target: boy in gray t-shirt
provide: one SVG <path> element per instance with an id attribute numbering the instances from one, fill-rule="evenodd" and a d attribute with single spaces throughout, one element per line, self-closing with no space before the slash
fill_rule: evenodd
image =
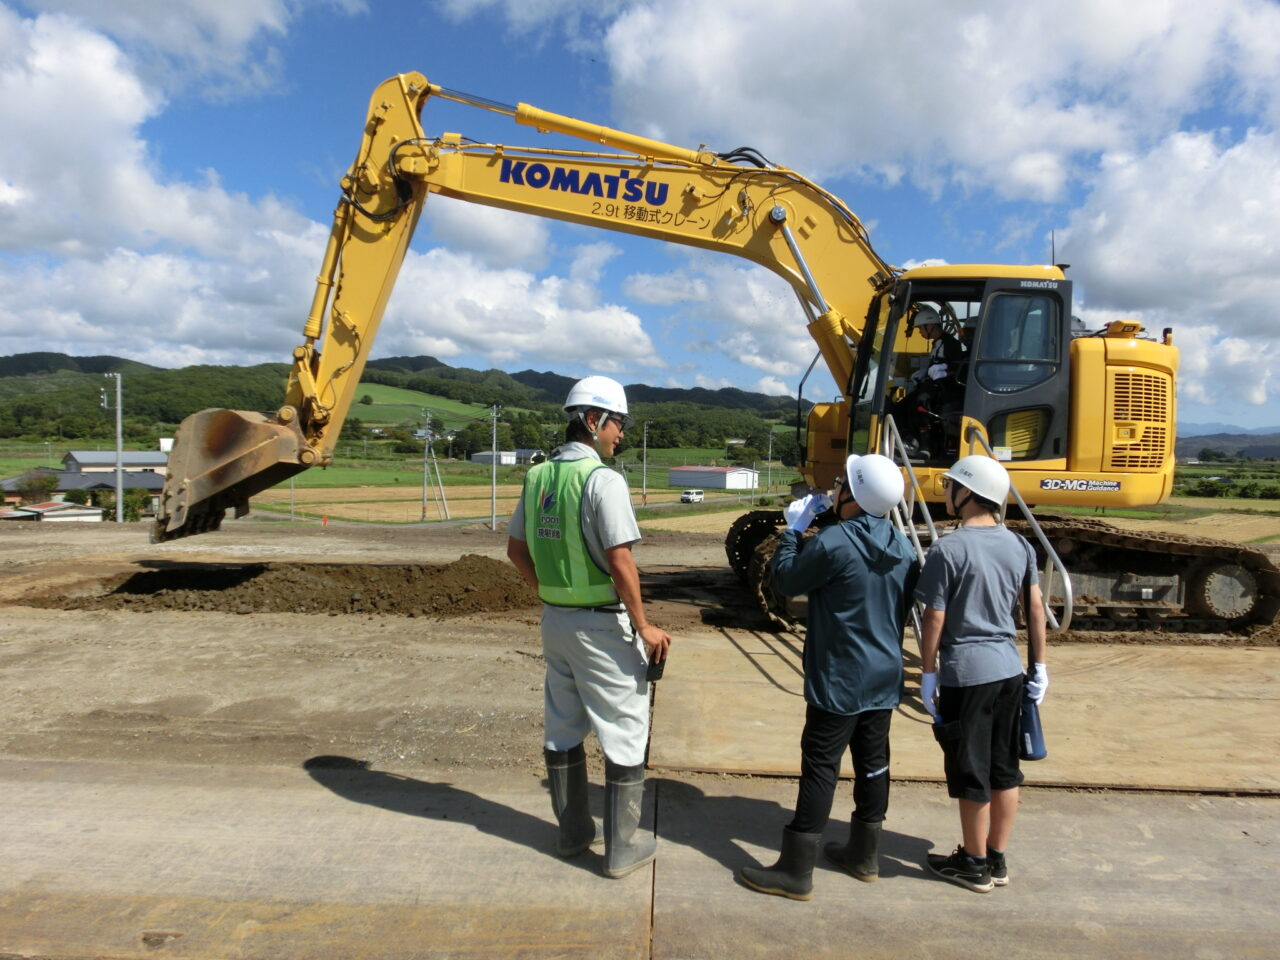
<path id="1" fill-rule="evenodd" d="M 1039 583 L 1033 553 L 1028 542 L 1001 525 L 970 525 L 959 528 L 933 545 L 914 594 L 927 608 L 946 612 L 941 639 L 942 656 L 939 683 L 945 687 L 975 686 L 1022 674 L 1023 668 L 1014 640 L 1016 629 L 1010 597 L 1017 598 L 1028 575 L 1032 584 Z"/>
<path id="2" fill-rule="evenodd" d="M 1044 661 L 1046 619 L 1032 551 L 1027 543 L 1002 525 L 999 516 L 1011 484 L 1004 466 L 984 455 L 959 459 L 944 475 L 949 511 L 961 519 L 961 528 L 932 545 L 914 595 L 925 606 L 921 642 L 923 705 L 935 720 L 934 732 L 943 750 L 949 795 L 959 801 L 963 841 L 950 856 L 930 853 L 927 864 L 936 875 L 981 893 L 1010 882 L 1004 853 L 1017 811 L 1019 784 L 1018 722 L 1024 689 L 1039 703 L 1049 682 Z M 1014 607 L 1026 584 L 1029 589 L 1028 633 L 1034 667 L 1025 679 L 1015 642 Z"/>

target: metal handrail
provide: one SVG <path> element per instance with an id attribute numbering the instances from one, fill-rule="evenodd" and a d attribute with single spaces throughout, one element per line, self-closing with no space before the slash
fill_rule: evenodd
<path id="1" fill-rule="evenodd" d="M 886 414 L 883 419 L 882 446 L 885 455 L 905 469 L 909 480 L 903 498 L 896 506 L 892 514 L 895 527 L 906 535 L 914 547 L 920 564 L 924 564 L 926 551 L 922 545 L 913 519 L 916 504 L 919 503 L 931 545 L 939 538 L 925 501 L 922 488 L 916 475 L 895 422 L 891 414 Z M 918 642 L 922 642 L 923 630 L 921 615 L 922 603 L 913 602 L 908 605 L 911 624 Z"/>
<path id="2" fill-rule="evenodd" d="M 1042 581 L 1042 601 L 1047 619 L 1053 632 L 1064 632 L 1069 626 L 1073 613 L 1073 590 L 1070 576 L 1065 566 L 1045 535 L 1015 485 L 1010 483 L 1010 491 L 1023 514 L 1046 553 L 1046 562 Z M 1060 625 L 1050 606 L 1051 587 L 1055 568 L 1062 581 L 1063 605 L 1063 616 Z M 986 455 L 995 458 L 992 448 L 981 431 L 971 424 L 966 431 L 966 440 L 972 453 L 976 452 L 976 446 L 980 444 Z"/>
<path id="3" fill-rule="evenodd" d="M 923 490 L 916 475 L 895 422 L 891 414 L 886 414 L 883 419 L 882 442 L 883 454 L 906 470 L 909 481 L 904 492 L 904 498 L 897 506 L 894 513 L 895 525 L 908 536 L 916 550 L 918 558 L 923 565 L 926 550 L 921 546 L 913 518 L 917 502 L 921 507 L 921 514 L 928 532 L 930 545 L 938 539 L 938 533 L 927 508 Z"/>

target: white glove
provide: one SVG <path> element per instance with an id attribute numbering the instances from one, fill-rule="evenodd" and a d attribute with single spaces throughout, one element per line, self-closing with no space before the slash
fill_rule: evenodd
<path id="1" fill-rule="evenodd" d="M 825 494 L 811 494 L 802 499 L 794 501 L 788 504 L 784 510 L 784 514 L 789 529 L 800 532 L 808 528 L 816 515 L 826 509 L 830 504 L 830 498 Z"/>
<path id="2" fill-rule="evenodd" d="M 937 709 L 936 699 L 938 684 L 938 673 L 922 673 L 921 682 L 921 699 L 926 712 L 932 717 L 937 717 Z"/>
<path id="3" fill-rule="evenodd" d="M 930 379 L 935 380 L 943 379 L 947 376 L 948 368 L 947 363 L 937 363 L 930 366 L 927 372 Z"/>
<path id="4" fill-rule="evenodd" d="M 1026 678 L 1026 693 L 1028 698 L 1032 700 L 1038 705 L 1043 701 L 1049 684 L 1047 666 L 1042 663 L 1034 663 Z"/>

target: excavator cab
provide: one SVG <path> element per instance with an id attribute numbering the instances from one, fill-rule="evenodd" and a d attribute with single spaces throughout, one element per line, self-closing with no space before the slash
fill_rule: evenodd
<path id="1" fill-rule="evenodd" d="M 1070 283 L 1064 279 L 984 276 L 971 267 L 931 267 L 910 271 L 896 283 L 892 308 L 861 342 L 856 369 L 851 437 L 855 449 L 872 450 L 881 448 L 880 424 L 890 415 L 913 463 L 943 468 L 966 453 L 965 429 L 982 429 L 998 458 L 1010 463 L 1060 461 L 1066 454 L 1068 397 L 1070 390 Z M 924 316 L 940 318 L 940 324 L 916 322 Z"/>

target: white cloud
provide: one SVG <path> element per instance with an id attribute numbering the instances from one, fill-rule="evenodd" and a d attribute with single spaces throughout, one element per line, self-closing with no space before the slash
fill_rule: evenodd
<path id="1" fill-rule="evenodd" d="M 679 304 L 705 302 L 710 295 L 706 279 L 684 269 L 662 274 L 633 274 L 625 279 L 622 290 L 629 299 L 642 303 L 659 306 L 673 306 Z"/>
<path id="2" fill-rule="evenodd" d="M 269 198 L 258 203 L 224 191 L 212 175 L 201 185 L 165 181 L 156 169 L 138 129 L 160 109 L 162 100 L 131 72 L 129 62 L 111 42 L 64 17 L 46 16 L 17 23 L 19 40 L 0 52 L 0 126 L 7 134 L 0 141 L 0 181 L 6 185 L 6 201 L 0 208 L 0 249 L 29 252 L 36 249 L 73 257 L 99 257 L 121 245 L 143 248 L 171 245 L 212 256 L 255 260 L 262 254 L 255 235 L 263 229 L 294 233 L 305 230 L 309 223 Z"/>
<path id="3" fill-rule="evenodd" d="M 538 367 L 582 364 L 606 373 L 664 366 L 638 316 L 615 304 L 599 304 L 600 296 L 585 280 L 537 276 L 525 270 L 489 270 L 470 256 L 438 248 L 421 255 L 410 250 L 379 338 L 379 353 L 433 353 L 438 356 L 478 355 L 497 365 Z M 593 247 L 585 250 L 584 259 L 592 263 L 601 253 Z"/>
<path id="4" fill-rule="evenodd" d="M 1213 408 L 1239 404 L 1248 407 L 1265 407 L 1277 388 L 1275 371 L 1280 368 L 1280 343 L 1273 341 L 1261 343 L 1224 334 L 1219 327 L 1209 324 L 1191 324 L 1175 329 L 1175 342 L 1180 348 L 1179 395 L 1182 402 Z M 1274 417 L 1267 413 L 1265 422 L 1274 422 Z"/>
<path id="5" fill-rule="evenodd" d="M 273 270 L 248 270 L 234 261 L 211 261 L 169 253 L 144 254 L 121 247 L 98 259 L 72 259 L 54 266 L 40 259 L 0 270 L 0 353 L 27 352 L 38 342 L 40 350 L 124 355 L 165 367 L 196 363 L 285 362 L 291 347 L 302 341 L 301 328 L 325 234 L 316 227 L 306 238 L 260 236 L 261 255 L 274 257 Z"/>
<path id="6" fill-rule="evenodd" d="M 163 99 L 137 77 L 130 61 L 114 43 L 67 16 L 43 15 L 26 21 L 0 6 L 0 124 L 7 134 L 0 141 L 0 249 L 9 253 L 0 263 L 1 346 L 15 352 L 33 349 L 122 353 L 167 366 L 182 362 L 245 362 L 283 358 L 300 337 L 303 312 L 327 231 L 269 197 L 257 201 L 225 191 L 212 174 L 198 184 L 167 181 L 157 169 L 139 130 L 163 106 Z"/>
<path id="7" fill-rule="evenodd" d="M 272 42 L 282 40 L 291 22 L 309 7 L 328 6 L 353 14 L 368 9 L 364 0 L 139 0 L 22 0 L 27 7 L 38 12 L 67 15 L 90 29 L 106 34 L 129 51 L 143 77 L 174 88 L 196 83 L 203 94 L 221 96 L 261 87 L 275 80 L 280 70 L 280 56 Z"/>
<path id="8" fill-rule="evenodd" d="M 431 196 L 427 202 L 422 222 L 431 238 L 457 252 L 469 253 L 486 266 L 496 268 L 512 267 L 539 270 L 546 266 L 551 245 L 547 221 L 530 215 L 517 213 L 499 208 L 470 203 L 443 196 Z"/>
<path id="9" fill-rule="evenodd" d="M 624 0 L 436 0 L 435 6 L 447 17 L 457 20 L 489 15 L 496 12 L 507 21 L 514 33 L 523 34 L 561 22 L 572 41 L 585 31 L 589 31 L 596 21 L 609 18 L 625 6 Z"/>
<path id="10" fill-rule="evenodd" d="M 601 5 L 593 0 L 449 0 L 440 6 L 454 17 L 499 13 L 518 31 L 562 23 L 572 32 L 595 29 L 612 73 L 616 125 L 681 144 L 755 145 L 773 159 L 822 178 L 845 174 L 873 175 L 889 185 L 904 177 L 935 191 L 949 184 L 1015 198 L 1056 201 L 1099 151 L 1140 148 L 1185 117 L 1212 106 L 1216 97 L 1275 118 L 1280 110 L 1280 11 L 1268 0 L 1230 0 L 1191 6 L 1172 0 L 1136 0 L 1119 8 L 1110 0 L 1057 0 L 1029 5 L 1016 0 L 989 0 L 980 5 L 938 0 L 813 0 L 801 6 L 744 0 L 730 8 L 710 0 L 655 0 Z M 768 52 L 812 49 L 815 37 L 823 37 L 822 55 L 805 57 L 802 70 L 793 56 Z"/>
<path id="11" fill-rule="evenodd" d="M 1105 154 L 1090 195 L 1058 237 L 1059 258 L 1071 263 L 1085 325 L 1097 329 L 1111 319 L 1139 319 L 1153 336 L 1171 326 L 1182 358 L 1177 384 L 1182 404 L 1215 407 L 1236 404 L 1261 408 L 1280 388 L 1272 372 L 1280 366 L 1280 328 L 1275 319 L 1280 296 L 1280 240 L 1274 229 L 1280 221 L 1280 141 L 1275 133 L 1251 131 L 1237 142 L 1222 141 L 1208 133 L 1172 133 L 1145 153 Z"/>
<path id="12" fill-rule="evenodd" d="M 701 373 L 694 376 L 694 386 L 710 390 L 717 390 L 735 386 L 728 378 L 722 377 L 716 377 Z"/>
<path id="13" fill-rule="evenodd" d="M 42 349 L 120 353 L 159 364 L 283 360 L 298 341 L 328 228 L 297 214 L 269 196 L 257 200 L 225 190 L 213 172 L 198 184 L 166 180 L 139 131 L 165 103 L 133 70 L 134 64 L 115 43 L 69 16 L 45 15 L 23 21 L 0 5 L 0 21 L 15 28 L 0 45 L 0 144 L 0 249 L 11 252 L 0 264 L 0 349 L 30 351 L 35 330 Z M 663 365 L 638 316 L 602 297 L 599 283 L 619 248 L 599 241 L 558 251 L 568 259 L 567 276 L 538 276 L 554 249 L 545 221 L 435 197 L 429 203 L 434 231 L 451 249 L 409 253 L 379 341 L 378 352 L 481 356 L 492 363 L 552 366 L 575 363 L 618 372 Z M 155 40 L 175 55 L 195 56 L 179 34 L 167 35 L 163 21 Z M 294 7 L 269 3 L 254 21 L 260 27 L 287 15 Z M 93 150 L 76 149 L 65 141 L 68 129 Z M 114 14 L 133 16 L 142 8 L 124 3 Z M 211 15 L 209 8 L 188 4 L 186 10 Z M 253 34 L 231 32 L 227 44 Z"/>
<path id="14" fill-rule="evenodd" d="M 674 255 L 685 262 L 667 273 L 632 275 L 623 286 L 629 299 L 674 309 L 663 321 L 678 345 L 673 352 L 684 357 L 699 355 L 699 362 L 677 366 L 680 373 L 694 373 L 697 385 L 733 385 L 762 392 L 794 395 L 798 379 L 814 359 L 816 348 L 806 329 L 807 319 L 790 286 L 778 276 L 763 268 L 700 251 L 681 248 Z M 806 387 L 807 396 L 830 394 L 833 388 L 821 362 Z"/>
<path id="15" fill-rule="evenodd" d="M 794 388 L 776 377 L 770 376 L 765 376 L 756 381 L 751 389 L 757 392 L 773 396 L 789 396 L 794 395 Z"/>
<path id="16" fill-rule="evenodd" d="M 1109 154 L 1103 158 L 1094 190 L 1059 237 L 1059 249 L 1086 291 L 1089 305 L 1131 311 L 1158 311 L 1175 322 L 1215 322 L 1238 337 L 1277 338 L 1276 304 L 1280 302 L 1280 238 L 1275 231 L 1280 219 L 1280 141 L 1274 133 L 1251 132 L 1241 142 L 1221 146 L 1211 134 L 1175 133 L 1144 154 Z"/>
<path id="17" fill-rule="evenodd" d="M 1059 258 L 1071 261 L 1086 318 L 1135 314 L 1154 330 L 1170 324 L 1184 348 L 1183 397 L 1193 402 L 1258 402 L 1278 385 L 1248 365 L 1274 362 L 1280 261 L 1274 225 L 1280 221 L 1280 5 L 1266 0 L 1230 0 L 1191 6 L 1171 0 L 1138 0 L 1122 8 L 1102 0 L 960 3 L 937 0 L 817 0 L 799 7 L 749 0 L 732 7 L 703 0 L 445 0 L 434 5 L 455 19 L 504 17 L 517 34 L 561 32 L 577 50 L 593 45 L 613 78 L 614 125 L 687 144 L 752 145 L 816 178 L 849 175 L 978 198 L 1054 201 L 1088 194 L 1058 238 Z M 228 191 L 214 172 L 186 183 L 165 170 L 146 133 L 174 96 L 243 93 L 279 73 L 278 48 L 312 8 L 364 12 L 364 0 L 23 0 L 0 0 L 0 317 L 0 349 L 40 348 L 125 353 L 163 363 L 283 359 L 298 337 L 326 228 L 271 197 Z M 668 369 L 638 314 L 657 307 L 677 360 L 699 360 L 687 373 L 787 393 L 816 352 L 791 289 L 764 269 L 682 249 L 670 271 L 627 262 L 597 231 L 555 231 L 543 220 L 433 196 L 421 234 L 448 250 L 411 251 L 378 344 L 379 352 L 420 353 L 565 369 L 577 363 L 638 378 Z M 1018 244 L 1047 231 L 1041 205 L 1013 205 L 971 229 Z M 631 272 L 621 287 L 631 312 L 607 291 L 622 262 Z M 813 49 L 814 36 L 825 38 L 821 52 L 802 60 L 773 50 Z"/>

